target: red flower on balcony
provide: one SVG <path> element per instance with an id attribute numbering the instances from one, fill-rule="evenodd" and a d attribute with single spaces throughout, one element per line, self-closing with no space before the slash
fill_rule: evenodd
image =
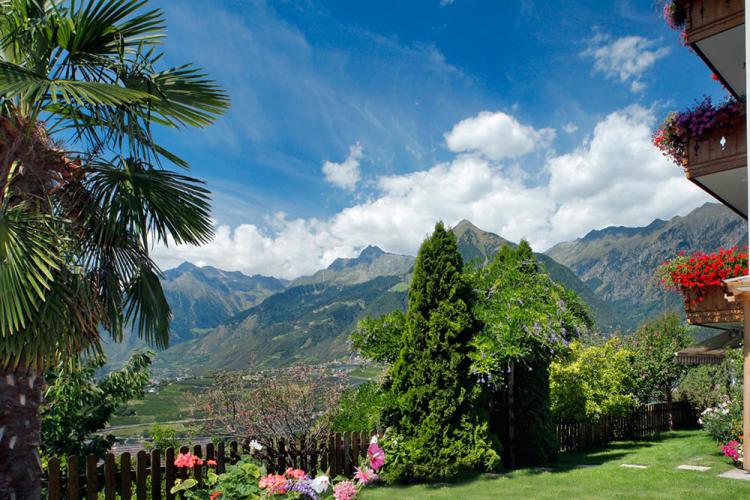
<path id="1" fill-rule="evenodd" d="M 691 305 L 701 301 L 712 287 L 723 287 L 726 279 L 748 275 L 748 257 L 747 246 L 740 250 L 737 246 L 729 249 L 720 249 L 713 253 L 708 254 L 701 252 L 697 252 L 689 256 L 682 254 L 669 261 L 662 263 L 656 272 L 664 288 L 677 290 L 682 292 L 693 291 Z"/>

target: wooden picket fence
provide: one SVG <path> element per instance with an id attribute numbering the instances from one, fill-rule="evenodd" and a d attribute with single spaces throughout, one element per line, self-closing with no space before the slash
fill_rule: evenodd
<path id="1" fill-rule="evenodd" d="M 232 442 L 196 446 L 191 448 L 139 451 L 134 456 L 127 452 L 117 455 L 109 452 L 102 461 L 90 454 L 82 464 L 75 456 L 68 457 L 64 472 L 59 459 L 50 459 L 44 480 L 49 500 L 95 500 L 102 491 L 106 500 L 124 499 L 155 500 L 171 500 L 176 497 L 169 492 L 177 478 L 187 479 L 187 469 L 174 467 L 175 453 L 189 451 L 207 460 L 211 459 L 217 462 L 217 472 L 223 472 L 227 464 L 237 463 L 241 454 L 248 453 L 247 443 Z M 640 407 L 627 416 L 616 418 L 605 418 L 595 422 L 563 422 L 556 425 L 560 451 L 591 449 L 618 440 L 642 439 L 669 429 L 669 414 L 666 404 L 660 403 Z M 313 451 L 304 456 L 294 453 L 283 439 L 278 441 L 278 449 L 284 450 L 277 463 L 267 464 L 269 470 L 279 472 L 289 467 L 302 468 L 314 475 L 319 471 L 326 471 L 333 477 L 340 474 L 350 476 L 360 457 L 364 459 L 371 436 L 383 433 L 372 432 L 350 432 L 330 434 L 320 441 L 309 443 L 307 448 Z M 696 422 L 696 417 L 687 403 L 675 402 L 672 411 L 674 429 L 692 427 Z M 206 464 L 192 469 L 192 476 L 200 483 L 206 475 Z"/>
<path id="2" fill-rule="evenodd" d="M 565 422 L 557 423 L 557 433 L 560 451 L 583 450 L 605 445 L 610 442 L 620 440 L 634 440 L 646 438 L 660 432 L 669 430 L 669 411 L 666 403 L 656 403 L 642 406 L 636 409 L 628 416 L 604 418 L 594 422 L 583 421 Z M 697 423 L 697 418 L 688 402 L 681 401 L 673 403 L 672 412 L 673 429 L 682 429 L 694 427 Z"/>
<path id="3" fill-rule="evenodd" d="M 246 442 L 233 441 L 228 443 L 220 442 L 215 446 L 211 444 L 162 450 L 140 451 L 133 456 L 127 452 L 117 455 L 109 452 L 102 461 L 90 454 L 82 464 L 76 456 L 67 457 L 65 468 L 56 457 L 49 460 L 44 480 L 49 500 L 96 500 L 102 491 L 106 500 L 122 499 L 153 500 L 171 500 L 176 497 L 169 492 L 178 478 L 185 479 L 189 476 L 187 469 L 174 466 L 176 453 L 185 453 L 189 451 L 205 460 L 216 460 L 216 471 L 222 473 L 228 464 L 236 463 L 242 454 L 250 453 Z M 278 463 L 266 464 L 270 472 L 282 472 L 288 467 L 301 468 L 314 475 L 319 471 L 327 471 L 332 478 L 338 475 L 351 475 L 360 458 L 365 458 L 370 439 L 379 431 L 366 432 L 350 432 L 330 434 L 319 442 L 312 440 L 305 449 L 313 450 L 308 454 L 302 455 L 291 451 L 285 439 L 277 440 L 277 448 L 285 451 L 279 455 Z M 195 466 L 189 475 L 202 484 L 208 465 Z"/>

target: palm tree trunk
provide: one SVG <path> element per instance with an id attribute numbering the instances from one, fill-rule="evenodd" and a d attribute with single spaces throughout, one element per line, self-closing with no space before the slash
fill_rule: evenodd
<path id="1" fill-rule="evenodd" d="M 42 471 L 39 453 L 41 420 L 39 411 L 42 398 L 43 378 L 37 373 L 20 367 L 14 371 L 0 371 L 0 500 L 40 499 L 40 479 Z"/>

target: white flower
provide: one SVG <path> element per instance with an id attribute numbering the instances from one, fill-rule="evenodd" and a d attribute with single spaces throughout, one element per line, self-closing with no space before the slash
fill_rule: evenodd
<path id="1" fill-rule="evenodd" d="M 256 440 L 254 439 L 250 441 L 249 445 L 249 449 L 252 451 L 259 451 L 263 449 L 263 446 Z"/>
<path id="2" fill-rule="evenodd" d="M 327 490 L 330 484 L 330 479 L 325 475 L 320 475 L 310 482 L 311 487 L 317 494 L 321 494 Z"/>
<path id="3" fill-rule="evenodd" d="M 377 444 L 378 442 L 378 437 L 379 436 L 375 435 L 371 437 L 370 444 Z"/>

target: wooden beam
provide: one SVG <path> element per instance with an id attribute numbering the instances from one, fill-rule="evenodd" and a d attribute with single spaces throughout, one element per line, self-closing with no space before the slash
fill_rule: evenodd
<path id="1" fill-rule="evenodd" d="M 743 442 L 742 446 L 743 450 L 743 457 L 750 457 L 750 321 L 746 320 L 750 317 L 750 297 L 745 297 L 743 301 L 745 319 L 744 324 L 743 365 Z M 750 471 L 750 460 L 745 458 L 743 465 L 744 469 Z"/>

